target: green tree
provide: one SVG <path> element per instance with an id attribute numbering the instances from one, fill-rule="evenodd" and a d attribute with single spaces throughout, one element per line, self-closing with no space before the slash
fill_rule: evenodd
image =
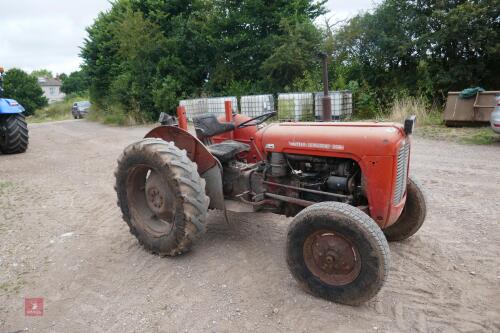
<path id="1" fill-rule="evenodd" d="M 497 89 L 500 84 L 500 67 L 497 63 L 500 55 L 500 7 L 497 0 L 459 0 L 445 1 L 423 0 L 385 0 L 371 13 L 362 14 L 353 18 L 334 35 L 334 54 L 335 62 L 344 69 L 335 68 L 347 74 L 347 79 L 365 83 L 375 91 L 376 98 L 384 105 L 403 90 L 413 95 L 424 95 L 430 98 L 439 99 L 451 90 L 460 90 L 469 86 L 482 86 L 487 89 Z"/>
<path id="2" fill-rule="evenodd" d="M 53 78 L 53 75 L 51 71 L 46 69 L 39 69 L 37 70 L 33 70 L 31 73 L 31 75 L 38 78 L 39 77 L 49 78 Z"/>
<path id="3" fill-rule="evenodd" d="M 31 115 L 38 109 L 47 105 L 47 100 L 43 95 L 43 91 L 39 85 L 36 77 L 27 74 L 27 73 L 20 69 L 13 68 L 7 71 L 4 78 L 4 95 L 5 97 L 14 99 L 20 103 L 25 109 L 25 115 Z"/>
<path id="4" fill-rule="evenodd" d="M 63 73 L 59 74 L 56 76 L 56 77 L 62 81 L 66 80 L 68 76 L 67 74 Z"/>
<path id="5" fill-rule="evenodd" d="M 305 72 L 315 69 L 320 72 L 318 57 L 322 40 L 321 34 L 315 26 L 310 21 L 298 22 L 290 22 L 285 19 L 282 22 L 284 34 L 278 37 L 276 46 L 271 55 L 264 61 L 260 67 L 267 79 L 268 85 L 272 91 L 277 91 L 291 86 L 294 81 L 302 77 Z"/>
<path id="6" fill-rule="evenodd" d="M 70 75 L 63 79 L 61 78 L 62 82 L 61 91 L 67 94 L 76 93 L 82 93 L 88 90 L 90 85 L 90 81 L 86 72 L 82 70 L 70 73 Z"/>
<path id="7" fill-rule="evenodd" d="M 213 55 L 209 64 L 209 79 L 206 86 L 209 91 L 224 91 L 228 86 L 236 81 L 250 81 L 263 90 L 277 90 L 284 89 L 286 85 L 291 85 L 293 80 L 302 74 L 302 69 L 310 64 L 309 59 L 317 59 L 309 56 L 318 46 L 314 45 L 312 50 L 302 46 L 318 43 L 317 30 L 312 23 L 314 19 L 325 12 L 323 5 L 326 1 L 312 1 L 306 0 L 282 1 L 248 0 L 244 1 L 220 0 L 213 2 L 213 7 L 208 16 L 207 23 L 207 29 L 211 43 Z M 287 58 L 295 56 L 302 51 L 306 52 L 297 59 Z M 296 53 L 293 46 L 301 48 Z M 286 78 L 279 77 L 285 73 Z M 286 44 L 291 42 L 292 48 Z M 308 43 L 307 38 L 313 39 Z"/>
<path id="8" fill-rule="evenodd" d="M 91 79 L 90 89 L 91 99 L 102 105 L 119 104 L 123 109 L 138 111 L 153 119 L 161 111 L 173 112 L 179 98 L 204 94 L 209 95 L 228 94 L 249 86 L 253 92 L 283 89 L 299 77 L 317 61 L 314 51 L 321 42 L 321 35 L 312 22 L 319 15 L 324 12 L 323 1 L 300 0 L 288 1 L 247 0 L 243 1 L 225 0 L 196 0 L 187 2 L 179 0 L 119 0 L 114 2 L 110 11 L 100 14 L 92 26 L 87 29 L 88 35 L 81 52 L 84 63 L 83 68 Z M 294 55 L 290 43 L 299 49 Z M 290 54 L 297 59 L 286 59 Z"/>

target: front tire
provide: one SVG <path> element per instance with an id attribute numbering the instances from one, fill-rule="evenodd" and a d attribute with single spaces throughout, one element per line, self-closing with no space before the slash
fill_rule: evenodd
<path id="1" fill-rule="evenodd" d="M 407 189 L 407 196 L 405 206 L 399 218 L 394 224 L 383 230 L 384 233 L 388 241 L 402 241 L 414 235 L 421 227 L 425 221 L 427 208 L 426 207 L 426 200 L 420 185 L 416 181 L 411 178 L 408 178 Z"/>
<path id="2" fill-rule="evenodd" d="M 374 297 L 382 287 L 386 280 L 388 273 L 390 257 L 388 244 L 382 232 L 376 223 L 367 215 L 360 210 L 347 204 L 335 202 L 322 202 L 308 207 L 299 213 L 293 220 L 288 230 L 287 243 L 287 264 L 292 274 L 299 284 L 312 294 L 334 302 L 351 305 L 358 305 Z"/>
<path id="3" fill-rule="evenodd" d="M 5 154 L 10 154 L 23 153 L 27 150 L 29 138 L 27 125 L 24 114 L 11 114 L 13 115 L 1 116 L 0 119 L 0 151 Z"/>
<path id="4" fill-rule="evenodd" d="M 118 197 L 118 204 L 123 214 L 123 218 L 128 225 L 131 232 L 147 250 L 160 255 L 175 256 L 189 251 L 193 241 L 197 235 L 203 231 L 208 209 L 209 200 L 205 193 L 205 182 L 198 174 L 196 164 L 188 158 L 185 151 L 178 148 L 171 142 L 167 142 L 160 139 L 148 138 L 132 144 L 126 148 L 118 161 L 118 166 L 115 173 L 116 181 L 115 189 Z"/>

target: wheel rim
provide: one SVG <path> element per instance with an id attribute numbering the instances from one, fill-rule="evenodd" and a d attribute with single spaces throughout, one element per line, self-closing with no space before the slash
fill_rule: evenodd
<path id="1" fill-rule="evenodd" d="M 129 174 L 127 181 L 127 194 L 130 211 L 134 221 L 144 230 L 153 236 L 158 237 L 164 236 L 172 231 L 174 225 L 175 209 L 175 197 L 169 185 L 161 176 L 157 171 L 145 165 L 141 165 L 133 168 Z"/>
<path id="2" fill-rule="evenodd" d="M 355 280 L 359 274 L 361 269 L 361 260 L 358 249 L 347 237 L 329 230 L 319 230 L 308 236 L 304 242 L 303 251 L 304 260 L 307 267 L 313 274 L 323 282 L 330 285 L 339 286 L 348 284 Z"/>

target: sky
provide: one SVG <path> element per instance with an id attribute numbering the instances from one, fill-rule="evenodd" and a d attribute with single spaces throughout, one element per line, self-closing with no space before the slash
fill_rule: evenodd
<path id="1" fill-rule="evenodd" d="M 1 15 L 0 24 L 0 65 L 8 69 L 14 67 L 20 68 L 28 72 L 37 69 L 49 69 L 53 74 L 68 73 L 78 70 L 81 63 L 81 60 L 78 55 L 86 34 L 85 28 L 90 25 L 100 12 L 109 9 L 111 6 L 108 0 L 0 0 Z M 327 16 L 332 17 L 332 22 L 351 17 L 361 11 L 367 11 L 375 6 L 375 0 L 328 0 L 327 7 L 331 11 Z M 318 24 L 322 23 L 322 19 L 318 19 Z"/>

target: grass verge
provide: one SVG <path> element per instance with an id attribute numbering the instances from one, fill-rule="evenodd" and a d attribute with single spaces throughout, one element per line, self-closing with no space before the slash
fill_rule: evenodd
<path id="1" fill-rule="evenodd" d="M 430 105 L 423 98 L 413 97 L 407 97 L 395 100 L 388 113 L 388 114 L 379 116 L 377 120 L 386 121 L 391 121 L 403 123 L 405 119 L 411 115 L 417 115 L 417 127 L 416 134 L 423 137 L 441 141 L 448 141 L 468 144 L 485 145 L 500 144 L 500 136 L 492 131 L 490 127 L 446 127 L 443 123 L 441 108 L 435 105 Z"/>
<path id="2" fill-rule="evenodd" d="M 53 103 L 48 106 L 41 109 L 35 111 L 34 115 L 27 117 L 27 121 L 30 123 L 37 123 L 53 121 L 58 121 L 72 119 L 71 109 L 73 104 L 78 101 L 83 101 L 88 100 L 88 96 L 69 96 L 62 101 Z"/>
<path id="3" fill-rule="evenodd" d="M 111 106 L 104 108 L 99 108 L 93 105 L 90 112 L 87 117 L 88 120 L 100 122 L 104 124 L 110 125 L 123 126 L 131 126 L 150 123 L 140 112 L 125 112 L 121 107 L 117 106 Z"/>
<path id="4" fill-rule="evenodd" d="M 489 126 L 476 128 L 468 127 L 447 127 L 443 125 L 431 125 L 419 127 L 416 133 L 423 137 L 441 141 L 450 141 L 468 144 L 485 145 L 500 145 L 500 135 L 493 132 Z"/>

